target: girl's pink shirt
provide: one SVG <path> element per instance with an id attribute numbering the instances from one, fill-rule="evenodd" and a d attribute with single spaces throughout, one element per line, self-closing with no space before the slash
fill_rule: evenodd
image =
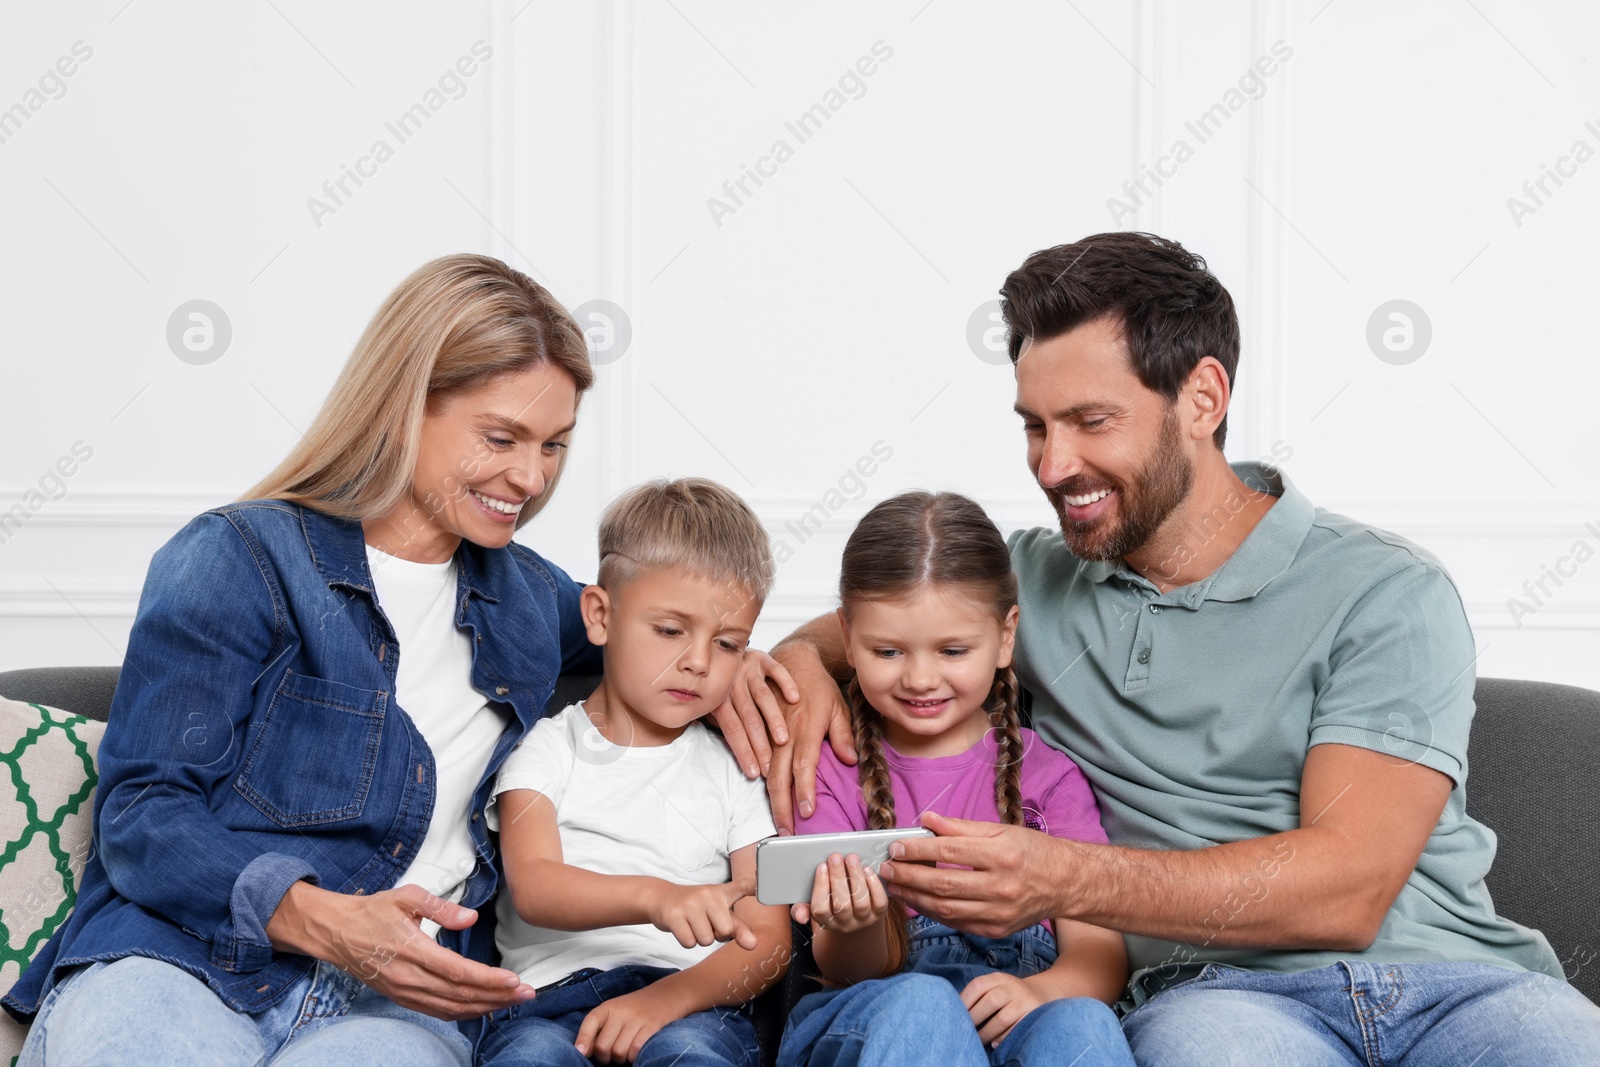
<path id="1" fill-rule="evenodd" d="M 996 765 L 1000 757 L 993 732 L 988 733 L 967 752 L 945 757 L 918 758 L 901 755 L 885 742 L 884 749 L 894 793 L 896 826 L 916 826 L 924 810 L 948 817 L 987 822 L 1000 822 L 995 796 Z M 1065 754 L 1050 747 L 1032 731 L 1024 728 L 1021 788 L 1025 826 L 1056 837 L 1094 843 L 1107 843 L 1094 793 L 1078 766 Z M 867 810 L 855 768 L 841 763 L 826 744 L 820 755 L 816 786 L 816 810 L 810 818 L 798 819 L 796 833 L 807 834 L 869 829 Z"/>

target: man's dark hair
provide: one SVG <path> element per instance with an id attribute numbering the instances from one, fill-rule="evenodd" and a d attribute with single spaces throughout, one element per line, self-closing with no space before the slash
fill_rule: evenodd
<path id="1" fill-rule="evenodd" d="M 1233 299 L 1200 257 L 1173 241 L 1143 232 L 1109 232 L 1034 253 L 1005 279 L 1000 309 L 1009 328 L 1009 355 L 1015 364 L 1025 339 L 1046 341 L 1103 316 L 1114 316 L 1119 322 L 1131 356 L 1134 371 L 1145 386 L 1174 402 L 1193 368 L 1207 355 L 1216 358 L 1225 369 L 1231 390 L 1238 361 L 1241 336 Z M 1214 432 L 1214 442 L 1220 450 L 1226 438 L 1226 416 Z"/>

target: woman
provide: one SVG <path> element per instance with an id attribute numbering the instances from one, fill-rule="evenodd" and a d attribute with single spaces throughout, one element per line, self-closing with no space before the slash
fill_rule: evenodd
<path id="1" fill-rule="evenodd" d="M 376 314 L 303 442 L 245 499 L 192 520 L 152 560 L 100 754 L 95 839 L 73 914 L 5 998 L 12 1009 L 36 1016 L 21 1064 L 150 1062 L 178 1064 L 469 1064 L 471 1044 L 454 1023 L 531 997 L 514 973 L 484 964 L 493 941 L 473 923 L 497 887 L 481 813 L 489 780 L 511 747 L 543 712 L 559 672 L 600 669 L 576 608 L 581 585 L 510 538 L 547 503 L 562 468 L 580 396 L 594 381 L 582 332 L 541 286 L 493 258 L 458 254 L 430 262 L 404 281 Z"/>

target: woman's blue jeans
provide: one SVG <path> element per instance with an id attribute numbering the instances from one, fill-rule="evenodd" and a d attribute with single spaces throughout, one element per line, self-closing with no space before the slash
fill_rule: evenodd
<path id="1" fill-rule="evenodd" d="M 586 969 L 540 991 L 534 999 L 493 1013 L 486 1022 L 478 1041 L 477 1062 L 483 1067 L 589 1067 L 590 1061 L 575 1050 L 574 1042 L 585 1016 L 602 1002 L 640 989 L 674 971 L 666 968 L 631 965 L 606 970 Z M 759 1067 L 762 1054 L 750 1019 L 739 1009 L 719 1007 L 691 1014 L 664 1027 L 644 1043 L 633 1067 Z"/>
<path id="2" fill-rule="evenodd" d="M 1075 1067 L 1134 1067 L 1115 1015 L 1107 1005 L 1087 997 L 1050 1001 L 1026 1015 L 995 1049 L 985 1047 L 959 995 L 968 982 L 980 975 L 1000 970 L 1023 977 L 1046 969 L 1056 961 L 1055 939 L 1041 924 L 1005 938 L 991 939 L 962 934 L 920 915 L 911 920 L 908 968 L 897 975 L 803 997 L 790 1016 L 778 1060 L 779 1067 L 896 1067 L 934 1062 L 952 1067 L 1023 1064 L 1071 1064 Z"/>
<path id="3" fill-rule="evenodd" d="M 158 1063 L 175 1067 L 312 1067 L 329 1064 L 381 1067 L 470 1067 L 471 1044 L 456 1025 L 401 1007 L 323 961 L 275 1005 L 253 1015 L 234 1011 L 201 980 L 178 966 L 150 958 L 132 956 L 79 967 L 58 984 L 42 1003 L 18 1061 L 19 1067 L 92 1064 L 96 1067 Z"/>

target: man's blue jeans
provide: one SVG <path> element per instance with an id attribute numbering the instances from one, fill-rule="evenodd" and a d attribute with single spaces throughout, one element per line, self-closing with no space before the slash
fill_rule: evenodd
<path id="1" fill-rule="evenodd" d="M 590 1067 L 590 1061 L 575 1050 L 574 1042 L 585 1016 L 602 1002 L 640 989 L 675 971 L 665 968 L 630 965 L 602 971 L 587 968 L 538 993 L 534 999 L 490 1015 L 478 1040 L 477 1059 L 481 1067 Z M 643 1044 L 634 1067 L 759 1067 L 762 1056 L 750 1018 L 738 1009 L 719 1007 L 695 1013 L 665 1026 Z"/>
<path id="2" fill-rule="evenodd" d="M 1026 1015 L 995 1049 L 985 1048 L 960 997 L 961 990 L 976 976 L 1000 970 L 1022 977 L 1047 969 L 1058 958 L 1054 938 L 1041 924 L 1005 938 L 991 939 L 962 934 L 920 915 L 911 919 L 909 968 L 898 975 L 807 995 L 791 1012 L 778 1059 L 779 1067 L 895 1067 L 936 1062 L 943 1067 L 985 1067 L 1004 1064 L 1071 1064 L 1075 1067 L 1133 1067 L 1133 1060 L 1110 1007 L 1089 997 L 1050 1001 Z"/>
<path id="3" fill-rule="evenodd" d="M 92 1064 L 101 1067 L 158 1063 L 179 1067 L 316 1067 L 332 1063 L 378 1067 L 469 1067 L 471 1044 L 456 1025 L 398 1006 L 352 977 L 323 962 L 275 1005 L 253 1015 L 234 1011 L 201 980 L 174 964 L 132 955 L 118 960 L 85 965 L 73 971 L 43 1000 L 17 1064 L 22 1067 Z"/>
<path id="4" fill-rule="evenodd" d="M 1124 1030 L 1139 1067 L 1222 1067 L 1276 1063 L 1310 1067 L 1513 1067 L 1591 1067 L 1600 1062 L 1600 1010 L 1569 984 L 1549 976 L 1486 965 L 1441 963 L 1388 965 L 1351 961 L 1293 974 L 1259 973 L 1212 963 L 1193 978 L 1156 995 L 1124 1018 Z"/>

